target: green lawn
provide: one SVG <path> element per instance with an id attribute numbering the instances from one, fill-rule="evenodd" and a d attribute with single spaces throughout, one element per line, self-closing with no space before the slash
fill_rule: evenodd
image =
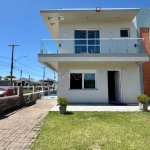
<path id="1" fill-rule="evenodd" d="M 58 112 L 50 112 L 47 116 L 45 123 L 42 127 L 41 131 L 36 139 L 34 144 L 32 150 L 86 150 L 150 150 L 150 112 L 133 112 L 135 113 L 127 112 L 74 112 L 74 114 L 63 115 L 59 115 Z"/>
<path id="2" fill-rule="evenodd" d="M 23 89 L 23 94 L 30 93 L 34 92 L 33 91 L 32 89 L 27 90 L 29 89 Z"/>

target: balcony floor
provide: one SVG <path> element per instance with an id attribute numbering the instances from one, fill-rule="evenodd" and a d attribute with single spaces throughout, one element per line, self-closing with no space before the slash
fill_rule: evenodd
<path id="1" fill-rule="evenodd" d="M 142 53 L 122 53 L 104 54 L 99 53 L 95 54 L 89 54 L 85 53 L 75 54 L 68 54 L 64 53 L 66 54 L 38 54 L 38 61 L 49 68 L 53 70 L 58 71 L 58 62 L 129 62 L 142 63 L 150 60 L 148 54 Z"/>

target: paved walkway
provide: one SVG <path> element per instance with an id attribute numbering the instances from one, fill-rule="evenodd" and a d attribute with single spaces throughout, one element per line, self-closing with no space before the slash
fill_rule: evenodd
<path id="1" fill-rule="evenodd" d="M 0 115 L 0 150 L 15 150 L 30 149 L 31 146 L 36 137 L 41 126 L 43 122 L 45 117 L 50 109 L 55 105 L 56 105 L 57 101 L 55 100 L 40 100 L 36 102 L 38 103 L 37 104 L 32 106 L 23 108 L 19 110 L 6 115 Z"/>
<path id="2" fill-rule="evenodd" d="M 117 112 L 115 111 L 120 112 L 130 112 L 141 111 L 140 109 L 139 111 L 139 106 L 114 106 L 110 105 L 104 106 L 95 106 L 89 105 L 91 106 L 87 105 L 70 105 L 68 106 L 67 107 L 67 111 L 102 111 Z M 59 106 L 57 105 L 53 107 L 50 111 L 59 111 Z M 150 107 L 148 110 L 150 111 Z"/>

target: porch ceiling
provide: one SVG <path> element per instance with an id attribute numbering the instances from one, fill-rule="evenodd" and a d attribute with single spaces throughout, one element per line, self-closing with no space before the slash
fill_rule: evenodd
<path id="1" fill-rule="evenodd" d="M 129 54 L 39 54 L 38 57 L 38 61 L 47 67 L 55 71 L 58 71 L 58 63 L 61 62 L 134 62 L 139 64 L 144 62 L 149 61 L 149 57 L 148 54 L 135 53 Z"/>

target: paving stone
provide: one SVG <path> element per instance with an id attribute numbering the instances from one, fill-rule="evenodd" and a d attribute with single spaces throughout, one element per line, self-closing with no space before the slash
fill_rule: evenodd
<path id="1" fill-rule="evenodd" d="M 25 150 L 23 149 L 29 150 L 37 135 L 42 123 L 43 123 L 45 117 L 52 107 L 56 105 L 58 101 L 54 100 L 38 100 L 36 104 L 29 107 L 25 107 L 24 109 L 21 109 L 12 113 L 3 119 L 0 120 L 0 150 Z"/>

